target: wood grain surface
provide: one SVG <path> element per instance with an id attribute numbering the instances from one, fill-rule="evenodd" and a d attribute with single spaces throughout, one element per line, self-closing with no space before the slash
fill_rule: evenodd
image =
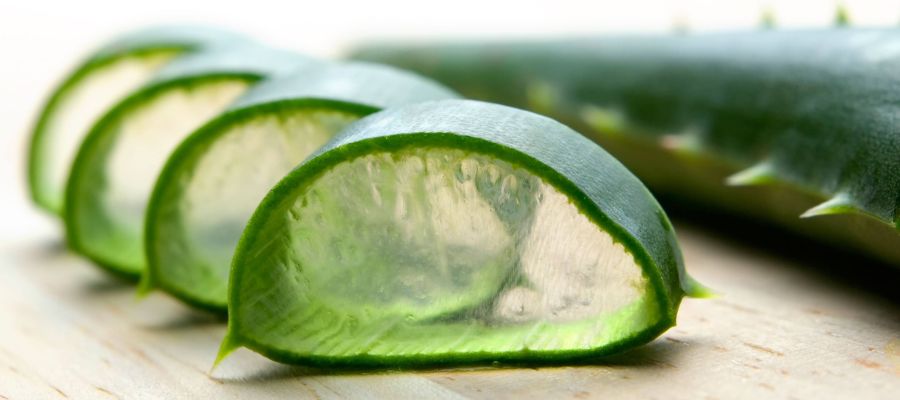
<path id="1" fill-rule="evenodd" d="M 87 262 L 66 251 L 55 226 L 36 214 L 31 234 L 5 240 L 0 261 L 0 399 L 109 398 L 147 399 L 170 398 L 393 398 L 535 398 L 765 399 L 900 399 L 900 309 L 890 291 L 897 281 L 875 290 L 819 270 L 822 265 L 754 251 L 750 246 L 715 238 L 713 233 L 682 223 L 678 225 L 690 272 L 721 294 L 713 300 L 685 300 L 677 326 L 649 345 L 625 354 L 576 366 L 527 368 L 501 366 L 411 371 L 322 371 L 279 365 L 247 351 L 239 351 L 213 372 L 209 370 L 224 331 L 223 321 L 186 307 L 159 293 L 138 302 L 132 286 L 110 277 Z M 813 263 L 830 263 L 830 258 L 812 257 Z"/>

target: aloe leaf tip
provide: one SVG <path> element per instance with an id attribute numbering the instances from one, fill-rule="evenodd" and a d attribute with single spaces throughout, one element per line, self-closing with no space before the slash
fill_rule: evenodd
<path id="1" fill-rule="evenodd" d="M 156 289 L 156 286 L 149 274 L 144 273 L 141 277 L 136 290 L 135 295 L 136 300 L 142 300 L 148 296 L 152 292 Z"/>
<path id="2" fill-rule="evenodd" d="M 237 338 L 233 333 L 229 332 L 226 335 L 221 344 L 218 352 L 216 358 L 213 363 L 210 370 L 210 375 L 218 366 L 218 365 L 233 352 L 242 346 L 240 342 Z"/>
<path id="3" fill-rule="evenodd" d="M 718 297 L 718 293 L 689 276 L 682 284 L 682 289 L 687 297 L 706 299 L 714 298 Z"/>

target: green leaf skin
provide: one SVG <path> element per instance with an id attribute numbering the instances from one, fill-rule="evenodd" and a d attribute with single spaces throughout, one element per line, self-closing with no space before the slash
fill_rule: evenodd
<path id="1" fill-rule="evenodd" d="M 387 109 L 354 123 L 279 182 L 256 209 L 235 251 L 228 294 L 229 327 L 218 360 L 242 345 L 280 362 L 325 366 L 427 365 L 505 361 L 543 363 L 609 354 L 648 342 L 673 325 L 682 296 L 697 289 L 686 275 L 674 231 L 662 209 L 638 179 L 601 148 L 562 124 L 536 114 L 499 105 L 466 100 L 443 100 Z M 511 293 L 537 293 L 547 288 L 545 302 L 513 308 L 513 318 L 501 313 Z M 623 290 L 631 301 L 603 312 L 566 315 L 568 311 L 622 300 Z M 563 306 L 519 320 L 514 316 L 558 300 Z M 596 260 L 585 255 L 598 249 L 604 249 Z M 583 284 L 592 289 L 563 293 Z M 569 269 L 575 265 L 596 266 L 589 270 Z M 603 243 L 583 238 L 608 238 Z"/>
<path id="2" fill-rule="evenodd" d="M 829 243 L 855 249 L 900 267 L 900 134 L 895 115 L 900 85 L 899 31 L 843 28 L 829 30 L 777 31 L 669 36 L 618 37 L 533 43 L 456 44 L 412 46 L 370 46 L 350 57 L 393 64 L 431 77 L 469 96 L 540 111 L 576 127 L 610 151 L 654 190 L 701 204 L 710 204 L 773 222 Z M 841 207 L 805 214 L 818 217 L 799 219 L 800 214 L 839 195 Z"/>
<path id="3" fill-rule="evenodd" d="M 98 102 L 98 95 L 111 102 L 119 100 L 151 78 L 156 71 L 178 56 L 229 44 L 250 41 L 241 35 L 217 29 L 195 26 L 162 26 L 137 31 L 123 35 L 98 49 L 69 74 L 58 87 L 54 89 L 40 113 L 31 135 L 27 173 L 27 180 L 31 197 L 39 207 L 53 214 L 62 215 L 65 183 L 64 179 L 77 148 L 87 131 L 79 132 L 77 127 L 69 127 L 73 132 L 61 133 L 71 121 L 59 121 L 66 109 L 82 107 L 84 102 Z M 121 68 L 128 63 L 134 64 L 123 79 L 104 89 L 102 94 L 94 87 L 90 87 L 90 83 L 117 68 Z M 99 115 L 77 115 L 87 123 Z M 96 111 L 101 113 L 105 108 L 103 104 L 97 104 Z M 72 98 L 80 93 L 81 98 Z"/>
<path id="4" fill-rule="evenodd" d="M 145 266 L 143 246 L 143 220 L 146 204 L 159 170 L 173 148 L 197 126 L 184 127 L 185 121 L 198 125 L 225 109 L 238 95 L 263 78 L 283 74 L 314 62 L 309 59 L 295 54 L 247 44 L 219 47 L 181 57 L 166 66 L 148 83 L 111 108 L 91 129 L 78 151 L 67 182 L 64 217 L 69 246 L 111 272 L 135 279 L 139 277 Z"/>
<path id="5" fill-rule="evenodd" d="M 145 223 L 145 245 L 148 263 L 142 281 L 143 290 L 158 287 L 189 304 L 219 312 L 227 310 L 227 278 L 234 248 L 248 219 L 269 189 L 291 170 L 348 124 L 381 109 L 417 102 L 458 97 L 452 91 L 419 76 L 390 67 L 371 64 L 351 63 L 316 65 L 260 83 L 245 94 L 226 112 L 210 121 L 183 141 L 173 153 L 163 168 L 148 205 Z"/>

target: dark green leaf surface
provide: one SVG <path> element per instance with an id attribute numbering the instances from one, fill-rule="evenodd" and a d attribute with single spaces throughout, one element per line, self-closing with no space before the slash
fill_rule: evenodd
<path id="1" fill-rule="evenodd" d="M 858 249 L 900 266 L 900 155 L 900 126 L 895 115 L 900 96 L 900 34 L 897 30 L 845 29 L 805 31 L 770 31 L 696 35 L 627 37 L 523 43 L 461 44 L 410 46 L 373 46 L 356 53 L 353 58 L 384 62 L 417 71 L 459 90 L 464 95 L 530 108 L 575 125 L 603 145 L 655 190 L 765 218 L 819 239 Z M 735 173 L 728 183 L 744 187 L 725 187 L 725 178 Z"/>

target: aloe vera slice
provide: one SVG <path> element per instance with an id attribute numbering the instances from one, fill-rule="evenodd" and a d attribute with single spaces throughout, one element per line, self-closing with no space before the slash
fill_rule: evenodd
<path id="1" fill-rule="evenodd" d="M 79 145 L 95 120 L 118 101 L 147 81 L 161 68 L 178 56 L 208 48 L 247 40 L 234 33 L 209 28 L 168 26 L 146 29 L 125 35 L 99 49 L 78 67 L 56 88 L 43 108 L 32 133 L 29 151 L 28 170 L 28 181 L 31 197 L 38 206 L 52 213 L 62 215 L 65 180 Z"/>
<path id="2" fill-rule="evenodd" d="M 232 46 L 191 54 L 174 61 L 156 75 L 153 80 L 114 106 L 93 126 L 78 151 L 68 179 L 66 191 L 65 224 L 70 247 L 113 272 L 136 278 L 145 266 L 142 235 L 144 213 L 149 195 L 161 167 L 169 154 L 180 141 L 205 121 L 221 112 L 251 85 L 262 78 L 286 72 L 310 63 L 309 59 L 289 53 L 253 46 Z"/>
<path id="3" fill-rule="evenodd" d="M 253 214 L 234 255 L 229 290 L 229 327 L 218 359 L 243 346 L 281 362 L 321 365 L 384 365 L 474 362 L 495 360 L 539 362 L 613 353 L 650 341 L 672 325 L 683 294 L 699 292 L 685 273 L 674 232 L 665 214 L 645 187 L 615 159 L 579 134 L 553 120 L 513 108 L 473 101 L 445 100 L 387 109 L 354 123 L 276 185 Z"/>
<path id="4" fill-rule="evenodd" d="M 571 124 L 605 147 L 657 192 L 699 204 L 713 205 L 774 223 L 837 246 L 848 247 L 900 267 L 900 139 L 896 117 L 900 36 L 895 29 L 841 29 L 800 31 L 767 31 L 671 36 L 620 37 L 516 43 L 373 46 L 358 52 L 354 58 L 383 62 L 422 73 L 471 97 L 532 109 Z"/>
<path id="5" fill-rule="evenodd" d="M 389 67 L 366 64 L 335 64 L 309 68 L 261 83 L 240 98 L 230 110 L 207 123 L 178 146 L 162 170 L 147 209 L 145 242 L 148 264 L 142 282 L 143 289 L 158 287 L 190 304 L 218 311 L 226 311 L 228 275 L 233 251 L 248 219 L 268 190 L 293 168 L 350 123 L 379 109 L 417 102 L 455 97 L 451 91 L 424 78 Z"/>

